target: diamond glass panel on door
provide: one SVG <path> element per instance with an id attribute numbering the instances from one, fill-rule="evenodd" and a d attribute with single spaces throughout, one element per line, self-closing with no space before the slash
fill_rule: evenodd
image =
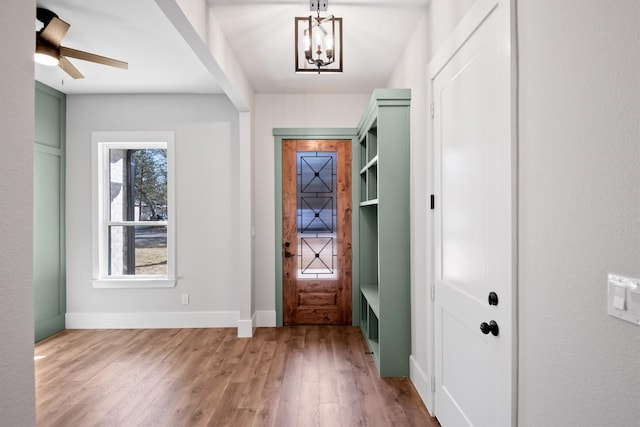
<path id="1" fill-rule="evenodd" d="M 298 152 L 296 157 L 297 189 L 297 277 L 303 279 L 335 279 L 337 275 L 337 264 L 336 175 L 337 171 L 336 162 L 336 152 Z"/>

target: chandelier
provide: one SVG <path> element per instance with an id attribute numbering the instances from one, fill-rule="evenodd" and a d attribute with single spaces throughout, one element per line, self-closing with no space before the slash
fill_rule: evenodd
<path id="1" fill-rule="evenodd" d="M 342 19 L 331 15 L 322 18 L 319 12 L 327 10 L 328 0 L 310 0 L 310 11 L 317 12 L 317 16 L 295 17 L 295 49 L 296 73 L 342 72 Z"/>

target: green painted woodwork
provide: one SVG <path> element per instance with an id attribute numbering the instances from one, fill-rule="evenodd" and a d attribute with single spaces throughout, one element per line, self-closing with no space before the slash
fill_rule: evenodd
<path id="1" fill-rule="evenodd" d="M 361 327 L 381 376 L 409 376 L 410 338 L 410 249 L 409 186 L 409 123 L 410 89 L 376 89 L 373 94 L 358 126 L 359 153 L 366 158 L 361 160 L 360 181 L 361 187 L 359 209 L 359 268 L 361 295 L 359 304 Z"/>
<path id="2" fill-rule="evenodd" d="M 282 256 L 282 140 L 287 139 L 352 139 L 352 165 L 360 165 L 360 159 L 359 146 L 355 128 L 273 128 L 274 137 L 275 173 L 275 239 L 276 293 L 275 297 L 276 307 L 276 326 L 283 326 L 283 297 Z M 356 263 L 359 257 L 358 245 L 352 243 L 352 325 L 358 326 L 360 317 L 360 297 L 358 268 Z M 357 167 L 352 167 L 352 207 L 358 207 L 360 195 L 359 176 Z M 357 215 L 352 216 L 352 242 L 357 242 L 359 228 Z"/>
<path id="3" fill-rule="evenodd" d="M 35 81 L 34 199 L 33 272 L 35 341 L 38 341 L 65 328 L 66 297 L 65 250 L 65 142 L 66 98 L 64 94 Z"/>

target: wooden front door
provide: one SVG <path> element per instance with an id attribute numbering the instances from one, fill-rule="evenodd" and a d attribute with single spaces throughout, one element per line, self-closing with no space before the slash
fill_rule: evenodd
<path id="1" fill-rule="evenodd" d="M 284 324 L 350 324 L 352 316 L 351 297 L 352 258 L 351 251 L 351 140 L 283 140 L 283 241 L 283 290 Z"/>

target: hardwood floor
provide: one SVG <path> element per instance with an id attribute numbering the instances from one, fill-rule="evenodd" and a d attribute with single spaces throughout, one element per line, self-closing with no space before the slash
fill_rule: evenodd
<path id="1" fill-rule="evenodd" d="M 298 326 L 278 328 L 258 328 L 253 338 L 238 339 L 236 329 L 66 330 L 35 345 L 37 426 L 130 426 L 149 425 L 172 426 L 385 426 L 415 426 L 438 427 L 437 420 L 431 418 L 410 381 L 405 378 L 380 378 L 358 328 L 335 326 Z"/>

